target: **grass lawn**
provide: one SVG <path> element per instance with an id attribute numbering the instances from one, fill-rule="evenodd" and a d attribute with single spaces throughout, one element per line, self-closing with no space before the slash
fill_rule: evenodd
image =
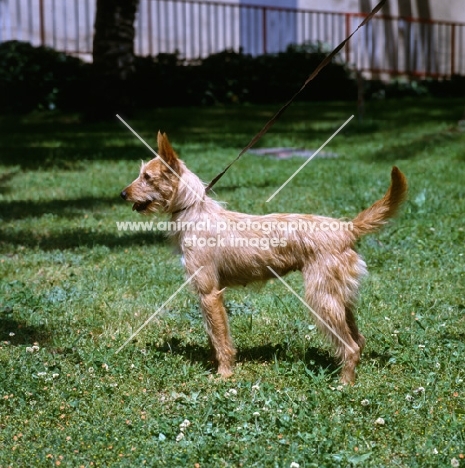
<path id="1" fill-rule="evenodd" d="M 253 213 L 300 212 L 350 218 L 382 196 L 388 186 L 391 166 L 398 165 L 408 178 L 411 191 L 399 217 L 384 230 L 361 240 L 358 247 L 371 273 L 364 281 L 357 311 L 359 327 L 368 339 L 355 386 L 341 387 L 338 381 L 338 366 L 302 304 L 278 281 L 261 287 L 231 290 L 226 293 L 233 336 L 239 352 L 235 374 L 228 382 L 215 377 L 196 297 L 186 287 L 119 354 L 114 353 L 186 280 L 180 261 L 160 232 L 118 232 L 115 222 L 144 220 L 119 198 L 119 191 L 137 176 L 140 160 L 153 155 L 117 120 L 106 124 L 82 124 L 74 115 L 38 114 L 0 117 L 0 467 L 52 466 L 281 467 L 438 467 L 465 466 L 465 132 L 457 126 L 465 104 L 457 100 L 422 99 L 367 103 L 364 123 L 354 120 L 325 148 L 339 158 L 316 158 L 269 203 L 264 202 L 302 163 L 301 159 L 278 160 L 246 154 L 215 187 L 216 197 L 227 202 L 230 209 Z M 165 130 L 182 159 L 207 182 L 223 168 L 264 124 L 278 106 L 158 109 L 133 116 L 128 122 L 154 146 L 157 129 Z M 316 149 L 356 110 L 349 102 L 293 105 L 257 146 L 289 146 Z M 304 295 L 300 274 L 291 274 L 286 279 L 298 293 Z"/>

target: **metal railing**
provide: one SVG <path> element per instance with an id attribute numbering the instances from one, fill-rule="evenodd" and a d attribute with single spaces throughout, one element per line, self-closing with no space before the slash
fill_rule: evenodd
<path id="1" fill-rule="evenodd" d="M 332 12 L 196 0 L 140 0 L 136 23 L 135 53 L 139 55 L 153 55 L 178 52 L 182 59 L 198 59 L 220 51 L 233 50 L 256 55 L 284 51 L 289 44 L 319 43 L 325 45 L 328 50 L 338 44 L 355 29 L 365 14 Z M 465 23 L 459 23 L 377 15 L 372 21 L 357 33 L 341 53 L 341 58 L 357 70 L 378 74 L 439 77 L 449 77 L 456 74 L 465 75 Z M 95 0 L 0 0 L 0 42 L 11 39 L 27 41 L 35 45 L 46 45 L 62 51 L 91 58 L 93 27 L 95 15 Z"/>

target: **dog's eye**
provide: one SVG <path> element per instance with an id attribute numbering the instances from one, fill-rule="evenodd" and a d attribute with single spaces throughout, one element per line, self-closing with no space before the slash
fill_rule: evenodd
<path id="1" fill-rule="evenodd" d="M 143 177 L 145 181 L 149 181 L 151 178 L 149 174 L 145 172 L 143 173 Z"/>

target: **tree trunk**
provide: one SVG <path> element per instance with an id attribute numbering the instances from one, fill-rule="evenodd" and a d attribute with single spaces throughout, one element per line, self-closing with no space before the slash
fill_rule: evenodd
<path id="1" fill-rule="evenodd" d="M 135 17 L 139 0 L 96 0 L 96 9 L 95 30 L 93 42 L 93 71 L 92 84 L 93 92 L 90 118 L 106 118 L 111 117 L 118 113 L 128 114 L 132 110 L 131 87 L 131 82 L 134 72 L 134 59 Z"/>

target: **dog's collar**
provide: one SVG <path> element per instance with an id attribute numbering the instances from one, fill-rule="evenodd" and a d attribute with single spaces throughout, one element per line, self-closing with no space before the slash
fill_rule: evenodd
<path id="1" fill-rule="evenodd" d="M 179 209 L 171 213 L 173 215 L 177 214 L 186 210 L 190 208 L 195 204 L 193 202 L 192 204 Z"/>
<path id="2" fill-rule="evenodd" d="M 177 214 L 186 210 L 192 207 L 195 203 L 195 202 L 193 203 L 192 204 L 179 209 L 171 213 L 173 215 Z M 203 199 L 202 201 L 204 201 Z"/>
<path id="3" fill-rule="evenodd" d="M 192 206 L 192 205 L 188 206 L 187 206 L 175 211 L 170 214 L 174 215 L 177 214 L 186 210 Z"/>

